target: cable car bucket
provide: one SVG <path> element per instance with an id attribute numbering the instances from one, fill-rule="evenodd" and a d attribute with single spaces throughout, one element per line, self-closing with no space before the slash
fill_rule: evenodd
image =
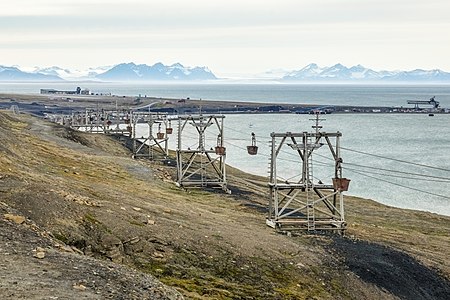
<path id="1" fill-rule="evenodd" d="M 258 146 L 256 144 L 256 138 L 254 132 L 251 133 L 252 139 L 252 144 L 249 146 L 247 146 L 247 150 L 249 155 L 256 155 L 258 150 Z"/>
<path id="2" fill-rule="evenodd" d="M 225 155 L 226 148 L 222 146 L 222 144 L 221 135 L 219 134 L 217 138 L 217 146 L 215 148 L 215 152 L 217 155 L 221 155 L 221 156 Z"/>
<path id="3" fill-rule="evenodd" d="M 346 178 L 334 178 L 332 179 L 333 183 L 333 186 L 335 190 L 346 191 L 348 191 L 349 183 L 350 183 L 350 179 Z"/>
<path id="4" fill-rule="evenodd" d="M 157 139 L 164 139 L 165 137 L 165 136 L 164 132 L 161 132 L 161 124 L 158 125 Z"/>
<path id="5" fill-rule="evenodd" d="M 171 126 L 171 122 L 169 119 L 169 125 L 166 129 L 166 134 L 172 134 L 173 132 L 173 128 Z"/>

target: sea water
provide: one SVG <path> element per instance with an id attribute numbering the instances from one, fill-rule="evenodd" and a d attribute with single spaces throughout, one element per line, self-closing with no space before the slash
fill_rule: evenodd
<path id="1" fill-rule="evenodd" d="M 428 211 L 450 216 L 450 114 L 440 114 L 430 117 L 426 114 L 331 114 L 320 116 L 325 119 L 321 124 L 326 132 L 342 132 L 341 140 L 344 176 L 351 179 L 348 194 L 368 198 L 392 206 Z M 178 98 L 251 101 L 273 103 L 303 103 L 323 105 L 363 105 L 407 107 L 406 100 L 427 100 L 434 95 L 442 107 L 450 108 L 450 85 L 330 85 L 260 84 L 245 85 L 239 84 L 159 84 L 155 85 L 141 84 L 66 83 L 48 84 L 0 83 L 0 92 L 38 93 L 39 88 L 73 89 L 76 85 L 99 92 L 121 95 Z M 271 132 L 300 132 L 312 130 L 312 115 L 278 114 L 253 114 L 249 115 L 226 115 L 224 134 L 227 151 L 226 163 L 248 172 L 266 177 L 269 161 L 269 141 Z M 287 148 L 282 151 L 277 166 L 279 179 L 296 180 L 301 172 L 299 156 Z M 313 162 L 313 175 L 325 183 L 329 182 L 333 176 L 333 163 L 325 146 L 318 150 Z M 256 134 L 259 152 L 256 156 L 246 155 L 246 147 L 251 141 L 251 131 Z M 194 132 L 187 132 L 184 142 L 194 149 L 197 143 Z M 207 135 L 207 147 L 214 147 L 217 136 Z M 141 125 L 138 134 L 145 135 L 145 125 Z M 170 148 L 175 149 L 175 137 L 169 142 Z M 363 154 L 354 151 L 368 153 Z"/>
<path id="2" fill-rule="evenodd" d="M 450 137 L 449 133 L 450 115 L 442 114 L 430 117 L 426 114 L 332 114 L 320 115 L 323 132 L 341 132 L 341 156 L 343 160 L 343 176 L 352 180 L 347 194 L 372 199 L 391 206 L 428 211 L 450 216 Z M 224 134 L 227 164 L 253 174 L 268 176 L 270 152 L 270 133 L 274 132 L 279 133 L 313 131 L 314 115 L 278 114 L 252 114 L 250 115 L 227 115 L 224 120 Z M 282 147 L 277 160 L 277 175 L 279 180 L 299 181 L 301 172 L 301 161 L 297 153 L 289 147 Z M 313 174 L 315 182 L 319 180 L 329 185 L 334 175 L 334 162 L 328 147 L 324 145 L 313 153 Z M 183 148 L 195 149 L 198 145 L 198 137 L 193 127 L 188 125 L 183 133 Z M 206 131 L 206 149 L 214 148 L 217 142 L 217 131 L 212 127 Z M 254 156 L 248 155 L 246 147 L 251 144 L 251 132 L 256 134 L 258 154 Z M 176 149 L 176 139 L 172 138 L 168 141 L 171 149 Z M 147 126 L 142 124 L 137 133 L 144 135 Z M 174 137 L 176 136 L 177 125 L 172 123 Z"/>
<path id="3" fill-rule="evenodd" d="M 211 100 L 260 102 L 273 103 L 286 103 L 328 105 L 337 105 L 411 107 L 407 104 L 407 100 L 418 100 L 427 101 L 434 95 L 443 108 L 450 108 L 450 84 L 446 85 L 439 84 L 417 85 L 407 84 L 399 85 L 395 84 L 385 85 L 343 84 L 222 84 L 205 83 L 187 84 L 111 83 L 87 82 L 20 83 L 0 82 L 0 93 L 17 93 L 38 94 L 41 88 L 65 90 L 75 90 L 77 86 L 88 89 L 95 93 L 109 93 L 116 95 L 168 98 L 182 99 L 183 98 Z"/>
<path id="4" fill-rule="evenodd" d="M 321 123 L 325 132 L 341 132 L 341 156 L 343 160 L 343 176 L 351 179 L 348 194 L 372 199 L 391 206 L 429 211 L 450 216 L 450 115 L 437 115 L 430 117 L 425 114 L 395 114 L 390 115 L 364 114 L 331 114 L 319 116 L 324 119 Z M 227 149 L 227 163 L 254 174 L 267 175 L 270 149 L 269 145 L 270 133 L 314 131 L 311 127 L 314 123 L 312 115 L 228 115 L 225 120 L 225 137 Z M 300 179 L 301 170 L 300 159 L 294 150 L 288 147 L 284 147 L 277 162 L 277 172 L 281 180 L 287 179 L 291 181 Z M 334 162 L 328 148 L 325 144 L 313 154 L 313 176 L 325 183 L 330 183 L 334 173 Z M 250 132 L 256 133 L 260 153 L 256 156 L 246 155 L 246 146 L 251 144 Z"/>

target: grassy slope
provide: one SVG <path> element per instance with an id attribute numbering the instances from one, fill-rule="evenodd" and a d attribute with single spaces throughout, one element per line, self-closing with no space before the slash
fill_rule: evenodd
<path id="1" fill-rule="evenodd" d="M 0 150 L 1 200 L 13 206 L 66 243 L 78 247 L 86 254 L 126 264 L 159 277 L 163 282 L 178 288 L 187 296 L 194 299 L 215 298 L 220 299 L 252 297 L 256 298 L 329 299 L 388 298 L 393 297 L 379 288 L 361 281 L 356 275 L 341 268 L 338 260 L 325 249 L 331 242 L 330 237 L 302 235 L 290 238 L 275 233 L 264 225 L 264 214 L 247 206 L 239 197 L 194 190 L 188 192 L 182 191 L 166 180 L 172 169 L 142 161 L 132 161 L 127 151 L 118 143 L 104 136 L 78 133 L 23 116 L 17 118 L 0 112 Z M 347 207 L 350 234 L 357 237 L 389 244 L 411 253 L 426 265 L 439 269 L 445 276 L 449 277 L 448 250 L 449 239 L 448 234 L 449 218 L 426 213 L 389 208 L 368 200 L 350 198 Z M 247 203 L 261 203 L 263 196 L 249 193 L 253 188 L 252 184 L 238 187 L 247 192 L 246 199 Z M 230 173 L 232 184 L 239 185 L 236 176 L 243 178 L 249 176 L 232 169 Z"/>

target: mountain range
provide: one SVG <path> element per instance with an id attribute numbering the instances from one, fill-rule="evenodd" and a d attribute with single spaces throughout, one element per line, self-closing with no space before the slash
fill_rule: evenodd
<path id="1" fill-rule="evenodd" d="M 360 65 L 349 67 L 347 67 L 341 64 L 336 64 L 330 67 L 320 67 L 316 64 L 312 63 L 299 70 L 289 72 L 280 79 L 283 81 L 291 81 L 338 82 L 354 82 L 415 82 L 419 81 L 432 82 L 450 81 L 450 73 L 448 73 L 438 69 L 428 70 L 417 69 L 409 71 L 375 71 Z"/>
<path id="2" fill-rule="evenodd" d="M 78 69 L 72 70 L 67 68 L 63 68 L 56 66 L 51 67 L 35 67 L 29 71 L 32 73 L 36 73 L 54 76 L 57 76 L 63 79 L 68 80 L 95 80 L 96 76 L 107 71 L 114 66 L 103 66 L 94 68 L 90 68 L 82 70 Z"/>
<path id="3" fill-rule="evenodd" d="M 94 68 L 90 68 L 86 70 L 76 70 L 64 69 L 57 66 L 47 67 L 35 67 L 31 69 L 21 70 L 15 66 L 10 67 L 0 66 L 0 81 L 49 81 L 72 80 L 92 80 L 120 82 L 129 81 L 190 81 L 213 80 L 218 78 L 206 67 L 186 67 L 179 63 L 168 65 L 157 63 L 151 66 L 144 64 L 126 63 L 122 63 L 114 66 L 106 66 Z"/>
<path id="4" fill-rule="evenodd" d="M 213 80 L 218 78 L 206 67 L 186 67 L 178 63 L 168 66 L 164 65 L 161 63 L 157 63 L 151 66 L 144 64 L 137 65 L 133 63 L 123 63 L 113 67 L 109 70 L 96 76 L 96 78 L 107 81 L 146 81 L 161 80 L 165 81 L 170 80 L 182 81 L 199 80 Z"/>
<path id="5" fill-rule="evenodd" d="M 62 81 L 63 79 L 56 75 L 49 75 L 41 73 L 26 72 L 21 70 L 14 66 L 10 67 L 2 66 L 0 64 L 0 81 Z"/>
<path id="6" fill-rule="evenodd" d="M 6 67 L 0 65 L 0 81 L 56 81 L 69 80 L 73 81 L 90 80 L 116 82 L 147 81 L 193 81 L 214 80 L 219 79 L 206 67 L 186 67 L 179 63 L 168 65 L 157 63 L 153 65 L 131 63 L 118 64 L 113 66 L 104 66 L 79 70 L 73 70 L 56 66 L 42 68 L 38 67 L 27 69 L 20 69 L 16 66 Z M 360 65 L 349 67 L 339 64 L 328 67 L 320 67 L 316 64 L 312 63 L 299 70 L 287 71 L 279 69 L 268 71 L 253 78 L 257 80 L 274 80 L 282 82 L 386 82 L 450 82 L 450 74 L 439 69 L 429 70 L 416 69 L 409 71 L 376 71 Z"/>

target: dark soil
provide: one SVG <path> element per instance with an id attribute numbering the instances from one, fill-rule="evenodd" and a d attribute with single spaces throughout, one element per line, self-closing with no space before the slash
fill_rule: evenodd
<path id="1" fill-rule="evenodd" d="M 332 247 L 344 260 L 344 265 L 363 280 L 382 288 L 394 295 L 402 299 L 449 299 L 450 291 L 450 282 L 441 276 L 435 271 L 422 265 L 416 260 L 407 254 L 386 246 L 361 240 L 353 240 L 346 238 L 334 237 Z"/>

